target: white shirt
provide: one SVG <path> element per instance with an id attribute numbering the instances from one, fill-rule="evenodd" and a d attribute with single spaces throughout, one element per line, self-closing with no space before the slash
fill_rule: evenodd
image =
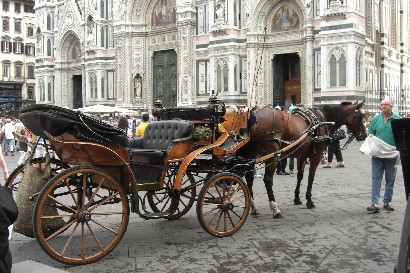
<path id="1" fill-rule="evenodd" d="M 9 122 L 4 125 L 4 133 L 5 139 L 14 139 L 14 137 L 12 133 L 15 131 L 15 126 L 10 122 Z"/>

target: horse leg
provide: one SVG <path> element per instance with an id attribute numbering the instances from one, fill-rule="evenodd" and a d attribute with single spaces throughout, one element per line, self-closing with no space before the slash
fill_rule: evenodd
<path id="1" fill-rule="evenodd" d="M 269 206 L 273 214 L 274 219 L 275 218 L 279 218 L 283 217 L 283 216 L 280 210 L 275 201 L 275 198 L 273 192 L 273 176 L 275 172 L 276 168 L 276 163 L 274 160 L 270 159 L 271 160 L 267 160 L 265 170 L 264 179 L 263 179 L 268 196 L 269 202 Z"/>
<path id="2" fill-rule="evenodd" d="M 297 161 L 297 182 L 296 187 L 294 193 L 294 204 L 297 205 L 302 205 L 302 202 L 300 198 L 300 190 L 301 182 L 303 179 L 304 171 L 306 160 L 306 158 L 298 158 Z"/>
<path id="3" fill-rule="evenodd" d="M 306 194 L 306 198 L 307 202 L 306 205 L 308 209 L 311 209 L 315 207 L 314 203 L 312 200 L 312 190 L 315 174 L 315 173 L 320 162 L 322 157 L 322 153 L 317 153 L 316 155 L 310 158 L 310 163 L 308 179 L 308 184 Z"/>
<path id="4" fill-rule="evenodd" d="M 254 175 L 254 171 L 250 171 L 245 174 L 245 179 L 247 183 L 248 188 L 250 193 L 251 199 L 251 215 L 257 215 L 260 213 L 258 209 L 254 200 L 253 191 Z"/>

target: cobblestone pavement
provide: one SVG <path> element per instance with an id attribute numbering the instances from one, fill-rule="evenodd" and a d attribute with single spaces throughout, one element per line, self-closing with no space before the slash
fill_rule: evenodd
<path id="1" fill-rule="evenodd" d="M 14 263 L 31 260 L 62 270 L 75 273 L 106 272 L 341 272 L 392 272 L 398 253 L 400 234 L 404 217 L 405 199 L 401 166 L 398 169 L 393 204 L 396 209 L 393 213 L 382 209 L 379 214 L 367 213 L 366 208 L 370 203 L 371 178 L 370 171 L 370 157 L 357 152 L 361 143 L 355 142 L 343 153 L 346 168 L 335 168 L 335 162 L 330 170 L 319 167 L 313 189 L 313 199 L 317 208 L 310 210 L 303 206 L 293 206 L 293 193 L 296 182 L 296 176 L 274 176 L 274 192 L 278 203 L 284 214 L 283 219 L 274 219 L 270 212 L 263 183 L 259 178 L 256 182 L 255 193 L 256 202 L 262 213 L 257 216 L 250 216 L 242 228 L 233 236 L 226 238 L 215 238 L 207 234 L 200 226 L 196 217 L 195 205 L 187 215 L 178 220 L 142 220 L 132 213 L 125 236 L 113 252 L 96 263 L 80 266 L 68 266 L 59 263 L 48 257 L 35 240 L 14 233 L 11 242 L 11 249 Z M 8 156 L 6 160 L 11 170 L 16 164 L 17 158 Z M 301 191 L 303 197 L 307 186 L 305 179 Z M 381 195 L 385 194 L 383 185 Z"/>

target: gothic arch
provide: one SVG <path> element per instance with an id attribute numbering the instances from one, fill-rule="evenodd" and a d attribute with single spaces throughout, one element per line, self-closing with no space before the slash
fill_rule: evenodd
<path id="1" fill-rule="evenodd" d="M 146 15 L 151 14 L 153 7 L 157 1 L 155 0 L 129 0 L 130 2 L 129 7 L 131 8 L 127 9 L 128 13 L 126 17 L 129 21 L 131 23 L 141 23 L 146 25 L 146 26 L 150 25 L 151 19 L 151 18 Z"/>
<path id="2" fill-rule="evenodd" d="M 269 27 L 271 23 L 273 17 L 276 11 L 285 4 L 289 5 L 295 10 L 300 20 L 301 28 L 303 28 L 304 21 L 307 15 L 306 13 L 305 4 L 303 0 L 295 0 L 291 1 L 283 0 L 261 0 L 257 5 L 252 13 L 251 20 L 250 25 L 249 23 L 250 28 L 250 32 L 263 32 L 264 27 L 266 26 L 270 29 Z"/>
<path id="3" fill-rule="evenodd" d="M 74 59 L 72 53 L 75 46 L 78 46 L 78 44 L 80 40 L 78 36 L 72 31 L 67 31 L 62 37 L 60 44 L 60 46 L 58 47 L 60 54 L 56 54 L 58 55 L 60 59 L 56 61 L 58 61 L 67 63 L 73 61 Z"/>
<path id="4" fill-rule="evenodd" d="M 347 82 L 347 71 L 340 71 L 340 60 L 344 65 L 346 70 L 348 58 L 347 50 L 339 46 L 335 46 L 329 50 L 326 57 L 327 67 L 326 79 L 328 87 L 335 87 L 346 86 Z M 332 71 L 332 66 L 333 68 L 334 71 Z"/>

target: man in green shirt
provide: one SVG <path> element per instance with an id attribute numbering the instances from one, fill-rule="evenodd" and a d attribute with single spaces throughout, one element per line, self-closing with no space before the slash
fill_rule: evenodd
<path id="1" fill-rule="evenodd" d="M 386 186 L 385 184 L 384 204 L 384 208 L 389 211 L 394 211 L 394 209 L 390 203 L 392 201 L 394 184 L 396 173 L 396 168 L 397 158 L 383 158 L 372 156 L 372 180 L 371 205 L 367 209 L 368 211 L 379 212 L 379 208 L 378 204 L 380 196 L 380 191 L 383 174 L 385 174 Z M 393 113 L 392 109 L 393 105 L 391 101 L 387 99 L 385 99 L 380 102 L 381 113 L 375 116 L 372 120 L 368 129 L 368 133 L 374 135 L 390 145 L 395 146 L 391 125 L 391 120 L 393 119 L 402 118 L 398 115 Z"/>

